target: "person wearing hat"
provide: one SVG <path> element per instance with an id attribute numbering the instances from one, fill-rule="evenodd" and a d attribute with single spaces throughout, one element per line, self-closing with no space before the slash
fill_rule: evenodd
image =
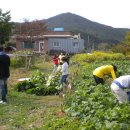
<path id="1" fill-rule="evenodd" d="M 93 76 L 95 80 L 96 84 L 97 85 L 101 83 L 102 84 L 104 84 L 104 79 L 105 75 L 111 75 L 114 81 L 115 78 L 116 80 L 116 75 L 117 67 L 116 66 L 112 64 L 113 65 L 104 65 L 95 69 L 93 72 Z"/>
<path id="2" fill-rule="evenodd" d="M 123 75 L 125 76 L 121 76 L 117 78 L 113 81 L 111 85 L 111 89 L 117 99 L 118 99 L 119 103 L 122 103 L 130 101 L 130 75 Z"/>
<path id="3" fill-rule="evenodd" d="M 6 54 L 3 52 L 3 48 L 4 47 L 0 46 L 0 84 L 1 98 L 0 103 L 2 104 L 6 104 L 7 102 L 7 79 L 9 78 L 10 74 L 9 65 L 10 67 L 10 57 Z"/>

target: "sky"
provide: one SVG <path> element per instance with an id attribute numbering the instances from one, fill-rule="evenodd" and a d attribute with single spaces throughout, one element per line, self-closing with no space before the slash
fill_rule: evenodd
<path id="1" fill-rule="evenodd" d="M 3 12 L 10 11 L 11 19 L 11 21 L 16 22 L 23 22 L 23 19 L 28 19 L 29 21 L 38 19 L 36 20 L 46 19 L 57 15 L 62 13 L 66 13 L 68 12 L 76 14 L 95 22 L 99 22 L 98 23 L 110 26 L 117 28 L 130 28 L 130 0 L 0 0 L 0 8 L 1 8 Z"/>

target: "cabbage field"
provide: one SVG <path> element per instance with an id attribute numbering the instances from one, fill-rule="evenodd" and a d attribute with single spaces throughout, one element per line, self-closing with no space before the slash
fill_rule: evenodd
<path id="1" fill-rule="evenodd" d="M 104 64 L 109 64 L 113 63 L 118 66 L 117 67 L 118 69 L 117 76 L 128 74 L 130 74 L 130 61 L 101 61 L 103 62 L 98 62 L 90 63 L 89 66 L 85 67 L 84 71 L 77 77 L 73 83 L 74 88 L 75 92 L 74 93 L 71 97 L 67 98 L 65 102 L 66 106 L 66 111 L 71 117 L 75 117 L 79 119 L 80 121 L 79 129 L 83 129 L 87 130 L 91 129 L 92 130 L 96 129 L 99 130 L 103 129 L 104 130 L 110 129 L 111 130 L 126 130 L 130 129 L 130 105 L 129 103 L 121 104 L 118 102 L 112 93 L 110 89 L 110 84 L 112 79 L 110 77 L 106 77 L 105 81 L 105 85 L 101 85 L 95 86 L 95 83 L 92 74 L 92 70 L 96 69 L 95 68 Z"/>
<path id="2" fill-rule="evenodd" d="M 96 86 L 92 73 L 94 69 L 102 65 L 109 64 L 113 64 L 117 66 L 117 74 L 116 72 L 117 77 L 130 74 L 130 61 L 124 55 L 120 54 L 112 54 L 108 55 L 106 54 L 98 53 L 95 55 L 90 55 L 82 54 L 76 55 L 72 57 L 69 69 L 70 69 L 70 75 L 69 80 L 72 86 L 72 90 L 71 95 L 66 94 L 63 103 L 63 108 L 66 115 L 60 118 L 53 118 L 48 121 L 40 128 L 50 130 L 130 130 L 130 102 L 126 103 L 120 104 L 114 96 L 111 91 L 110 87 L 112 80 L 111 76 L 105 76 L 105 84 Z M 52 76 L 51 78 L 46 78 L 46 76 L 37 70 L 32 76 L 31 80 L 29 82 L 25 82 L 26 86 L 24 89 L 20 87 L 22 85 L 17 84 L 15 88 L 19 91 L 24 91 L 28 93 L 39 95 L 53 95 L 58 93 L 58 87 L 59 75 Z M 31 86 L 30 82 L 32 83 L 35 84 Z"/>
<path id="3" fill-rule="evenodd" d="M 66 130 L 69 126 L 70 130 L 123 130 L 129 130 L 130 128 L 130 104 L 128 103 L 120 104 L 114 96 L 110 89 L 110 85 L 112 81 L 111 76 L 106 76 L 105 79 L 105 84 L 96 86 L 93 77 L 92 72 L 95 68 L 105 64 L 114 64 L 117 66 L 118 70 L 116 75 L 119 76 L 127 74 L 130 74 L 130 61 L 128 60 L 105 60 L 101 61 L 96 61 L 89 63 L 84 62 L 80 62 L 77 69 L 77 74 L 74 79 L 72 83 L 73 92 L 72 92 L 71 96 L 66 95 L 64 102 L 65 111 L 69 117 L 67 119 L 65 118 L 55 121 L 55 125 L 50 119 L 49 125 L 52 125 L 55 129 L 62 128 L 63 126 Z M 46 129 L 47 127 L 48 125 L 46 125 Z"/>

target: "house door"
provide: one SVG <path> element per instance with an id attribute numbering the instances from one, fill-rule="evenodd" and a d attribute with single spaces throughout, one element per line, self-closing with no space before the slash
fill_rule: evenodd
<path id="1" fill-rule="evenodd" d="M 44 41 L 40 41 L 42 42 L 39 42 L 39 52 L 43 52 L 44 50 Z"/>

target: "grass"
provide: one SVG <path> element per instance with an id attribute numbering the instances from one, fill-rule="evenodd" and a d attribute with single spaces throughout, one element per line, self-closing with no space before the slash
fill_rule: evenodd
<path id="1" fill-rule="evenodd" d="M 15 68 L 11 68 L 10 72 L 11 74 L 8 83 L 8 104 L 2 105 L 1 103 L 0 106 L 0 130 L 33 130 L 43 130 L 46 125 L 51 119 L 55 119 L 59 118 L 59 114 L 56 113 L 61 113 L 61 108 L 62 100 L 58 98 L 60 97 L 54 95 L 52 96 L 40 96 L 30 95 L 25 93 L 19 92 L 14 91 L 14 87 L 13 89 L 14 84 L 16 84 L 19 78 L 23 78 L 30 77 L 31 74 L 33 70 L 38 69 L 39 69 L 45 73 L 47 75 L 51 73 L 53 66 L 54 65 L 50 62 L 37 62 L 37 65 L 34 69 L 30 70 L 26 70 L 23 68 L 19 68 L 13 69 Z"/>
<path id="2" fill-rule="evenodd" d="M 21 93 L 10 90 L 9 93 L 8 98 L 9 96 L 9 100 L 8 104 L 4 105 L 0 105 L 0 130 L 20 130 L 35 129 L 39 129 L 49 120 L 50 116 L 50 115 L 54 117 L 52 118 L 56 118 L 56 113 L 59 112 L 60 112 L 60 106 L 62 102 L 59 98 L 58 96 L 41 96 L 29 95 L 25 93 Z"/>

